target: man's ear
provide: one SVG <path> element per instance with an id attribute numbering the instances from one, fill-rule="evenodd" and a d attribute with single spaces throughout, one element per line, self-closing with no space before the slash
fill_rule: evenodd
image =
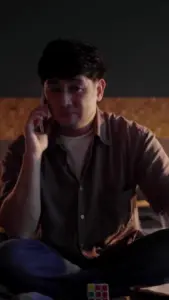
<path id="1" fill-rule="evenodd" d="M 104 95 L 104 93 L 106 86 L 106 81 L 104 79 L 100 79 L 97 83 L 97 102 L 100 102 L 102 99 Z"/>

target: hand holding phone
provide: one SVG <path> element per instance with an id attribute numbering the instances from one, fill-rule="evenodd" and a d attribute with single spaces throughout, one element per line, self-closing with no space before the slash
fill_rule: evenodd
<path id="1" fill-rule="evenodd" d="M 38 131 L 41 133 L 45 133 L 48 125 L 49 125 L 49 120 L 51 116 L 49 109 L 49 107 L 47 110 L 47 116 L 44 118 L 43 116 L 40 120 L 39 118 L 38 124 L 37 124 L 39 128 Z M 44 106 L 48 107 L 47 103 L 47 102 L 43 89 L 42 92 L 40 100 L 40 104 L 42 107 L 46 107 Z"/>
<path id="2" fill-rule="evenodd" d="M 48 135 L 50 130 L 49 129 L 49 123 L 51 120 L 49 110 L 44 97 L 42 94 L 41 101 L 41 105 L 33 110 L 30 115 L 26 124 L 25 129 L 25 137 L 26 139 L 27 153 L 28 151 L 30 156 L 32 152 L 33 153 L 38 157 L 40 157 L 43 151 L 47 148 L 48 144 Z"/>

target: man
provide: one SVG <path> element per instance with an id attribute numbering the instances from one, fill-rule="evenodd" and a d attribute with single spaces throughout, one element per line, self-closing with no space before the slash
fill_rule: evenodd
<path id="1" fill-rule="evenodd" d="M 49 43 L 43 53 L 38 65 L 38 72 L 42 85 L 43 104 L 32 111 L 26 123 L 24 136 L 19 137 L 11 146 L 3 163 L 0 218 L 0 226 L 4 228 L 9 238 L 14 238 L 2 243 L 0 249 L 0 281 L 16 294 L 35 291 L 53 298 L 68 296 L 79 299 L 85 295 L 86 284 L 92 282 L 107 282 L 112 288 L 114 294 L 121 289 L 121 293 L 126 293 L 130 287 L 154 285 L 161 284 L 169 278 L 169 262 L 168 258 L 169 248 L 168 230 L 160 231 L 142 238 L 137 226 L 135 193 L 137 184 L 141 187 L 153 208 L 158 213 L 169 213 L 169 159 L 152 132 L 136 123 L 119 116 L 102 112 L 98 109 L 97 104 L 102 100 L 106 86 L 104 64 L 95 47 L 76 41 L 59 39 Z M 80 291 L 84 292 L 79 296 Z"/>

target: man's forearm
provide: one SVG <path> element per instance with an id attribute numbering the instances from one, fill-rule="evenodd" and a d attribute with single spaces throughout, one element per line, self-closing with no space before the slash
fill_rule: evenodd
<path id="1" fill-rule="evenodd" d="M 0 226 L 4 227 L 6 231 L 10 236 L 29 237 L 36 231 L 40 216 L 41 211 L 40 192 L 40 175 L 41 157 L 33 157 L 25 153 L 22 166 L 18 180 L 13 190 L 7 197 L 3 202 L 0 211 Z"/>

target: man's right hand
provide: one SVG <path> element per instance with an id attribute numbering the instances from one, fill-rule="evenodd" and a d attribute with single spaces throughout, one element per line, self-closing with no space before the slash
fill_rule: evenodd
<path id="1" fill-rule="evenodd" d="M 48 147 L 48 137 L 47 133 L 42 130 L 38 131 L 35 129 L 40 128 L 38 123 L 43 124 L 43 120 L 49 118 L 48 105 L 43 105 L 45 106 L 40 106 L 35 109 L 31 112 L 26 124 L 25 129 L 25 135 L 26 147 L 25 151 L 28 156 L 33 157 L 40 159 L 44 150 Z"/>

